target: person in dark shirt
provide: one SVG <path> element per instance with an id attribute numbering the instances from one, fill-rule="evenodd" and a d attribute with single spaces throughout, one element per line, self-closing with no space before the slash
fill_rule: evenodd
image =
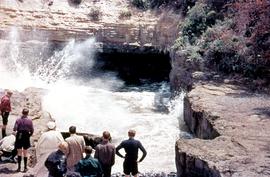
<path id="1" fill-rule="evenodd" d="M 17 132 L 16 133 L 15 147 L 17 148 L 18 156 L 18 167 L 17 172 L 20 172 L 21 168 L 21 166 L 22 154 L 24 157 L 24 172 L 28 171 L 27 170 L 27 155 L 28 157 L 27 149 L 31 146 L 30 143 L 30 135 L 31 137 L 34 131 L 32 120 L 28 118 L 28 116 L 29 110 L 25 108 L 26 109 L 23 109 L 21 118 L 17 119 L 14 126 L 13 131 Z"/>
<path id="2" fill-rule="evenodd" d="M 116 154 L 121 157 L 125 159 L 123 164 L 124 172 L 125 175 L 129 177 L 130 173 L 135 177 L 137 177 L 138 171 L 138 162 L 141 162 L 146 157 L 147 153 L 145 149 L 142 145 L 140 141 L 134 139 L 136 132 L 135 130 L 129 130 L 128 133 L 129 139 L 127 140 L 122 141 L 118 147 L 116 149 Z M 137 161 L 138 157 L 138 152 L 139 148 L 143 153 L 143 154 L 139 161 Z M 121 154 L 120 154 L 119 150 L 121 149 L 124 148 L 126 155 L 124 156 Z"/>
<path id="3" fill-rule="evenodd" d="M 65 142 L 61 142 L 58 146 L 58 150 L 54 152 L 51 153 L 47 158 L 44 164 L 47 169 L 48 169 L 49 173 L 49 177 L 64 177 L 67 171 L 67 159 L 65 153 L 67 152 L 68 148 L 68 144 Z"/>
<path id="4" fill-rule="evenodd" d="M 6 127 L 8 122 L 8 118 L 11 111 L 11 104 L 10 99 L 13 93 L 11 91 L 7 90 L 5 95 L 1 98 L 0 106 L 0 110 L 2 118 L 3 123 L 2 130 L 2 137 L 3 139 L 6 135 Z"/>
<path id="5" fill-rule="evenodd" d="M 115 146 L 112 144 L 110 142 L 111 137 L 109 132 L 108 131 L 104 131 L 102 136 L 103 140 L 101 143 L 102 144 L 97 145 L 96 150 L 95 148 L 95 153 L 94 157 L 100 161 L 103 171 L 103 177 L 111 177 L 111 169 L 115 162 Z"/>
<path id="6" fill-rule="evenodd" d="M 85 154 L 86 154 L 85 158 L 81 159 L 75 166 L 75 172 L 79 172 L 82 177 L 102 177 L 103 172 L 102 169 L 101 165 L 98 160 L 94 158 L 91 156 L 92 150 L 91 146 L 86 146 L 85 149 Z"/>

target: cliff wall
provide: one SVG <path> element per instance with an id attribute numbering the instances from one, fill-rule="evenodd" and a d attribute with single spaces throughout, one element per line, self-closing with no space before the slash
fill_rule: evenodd
<path id="1" fill-rule="evenodd" d="M 125 46 L 132 49 L 144 49 L 149 47 L 153 47 L 159 49 L 164 49 L 172 45 L 177 35 L 177 25 L 181 16 L 168 10 L 160 11 L 145 11 L 139 10 L 130 5 L 128 1 L 123 1 L 119 0 L 113 1 L 94 1 L 86 0 L 78 6 L 74 6 L 70 4 L 66 0 L 54 1 L 53 5 L 49 6 L 39 1 L 26 0 L 22 2 L 13 0 L 9 1 L 0 1 L 0 14 L 2 23 L 0 25 L 0 38 L 5 38 L 8 34 L 11 27 L 15 26 L 24 34 L 21 38 L 22 41 L 31 40 L 36 40 L 43 41 L 45 40 L 63 42 L 70 40 L 72 38 L 78 40 L 83 40 L 90 37 L 95 37 L 96 41 L 107 48 L 112 48 L 116 50 L 120 50 Z"/>

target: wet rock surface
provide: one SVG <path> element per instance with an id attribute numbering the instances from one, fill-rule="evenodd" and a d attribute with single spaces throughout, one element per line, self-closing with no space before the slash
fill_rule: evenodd
<path id="1" fill-rule="evenodd" d="M 224 83 L 211 81 L 198 83 L 193 85 L 193 89 L 187 94 L 186 100 L 189 104 L 185 104 L 185 119 L 190 129 L 198 138 L 186 140 L 187 139 L 181 139 L 176 142 L 176 163 L 178 172 L 178 176 L 222 176 L 265 177 L 270 175 L 270 151 L 269 147 L 270 143 L 270 132 L 269 128 L 270 124 L 270 96 L 267 94 L 254 93 L 242 86 Z"/>

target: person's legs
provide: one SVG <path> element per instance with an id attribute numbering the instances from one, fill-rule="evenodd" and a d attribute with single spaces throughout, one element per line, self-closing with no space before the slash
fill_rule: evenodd
<path id="1" fill-rule="evenodd" d="M 106 165 L 102 165 L 103 173 L 103 177 L 111 177 L 111 166 Z"/>
<path id="2" fill-rule="evenodd" d="M 27 165 L 28 152 L 27 149 L 23 149 L 24 163 L 24 172 L 26 172 L 28 170 Z"/>
<path id="3" fill-rule="evenodd" d="M 0 150 L 0 161 L 2 161 L 1 155 L 2 156 L 4 154 L 2 150 Z"/>
<path id="4" fill-rule="evenodd" d="M 130 169 L 130 165 L 128 161 L 126 160 L 124 160 L 123 166 L 125 177 L 129 177 L 131 172 Z"/>
<path id="5" fill-rule="evenodd" d="M 9 112 L 3 112 L 1 113 L 2 115 L 2 119 L 3 123 L 2 130 L 2 137 L 3 139 L 6 135 L 6 128 L 8 121 Z"/>
<path id="6" fill-rule="evenodd" d="M 16 157 L 17 153 L 17 152 L 16 148 L 14 148 L 11 153 L 12 155 L 11 154 L 11 159 L 15 160 L 13 159 Z"/>
<path id="7" fill-rule="evenodd" d="M 130 165 L 131 170 L 131 174 L 135 177 L 137 177 L 138 173 L 138 165 L 137 161 L 132 161 L 132 163 Z"/>
<path id="8" fill-rule="evenodd" d="M 17 153 L 18 157 L 18 167 L 17 172 L 20 172 L 21 171 L 21 167 L 22 153 L 22 149 L 17 149 L 18 155 Z"/>

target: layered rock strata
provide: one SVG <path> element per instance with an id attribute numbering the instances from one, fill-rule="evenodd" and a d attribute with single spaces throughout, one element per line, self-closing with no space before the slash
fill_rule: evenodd
<path id="1" fill-rule="evenodd" d="M 111 47 L 117 50 L 122 48 L 122 46 L 130 46 L 130 48 L 143 48 L 154 47 L 159 49 L 163 49 L 172 45 L 177 34 L 177 26 L 180 16 L 169 11 L 167 12 L 147 12 L 139 10 L 130 6 L 129 2 L 119 0 L 113 1 L 97 1 L 86 0 L 80 6 L 76 7 L 71 6 L 66 0 L 55 1 L 51 7 L 44 6 L 40 1 L 33 2 L 35 1 L 26 0 L 22 4 L 14 0 L 13 4 L 6 1 L 0 2 L 0 14 L 1 18 L 0 31 L 0 38 L 5 38 L 8 34 L 12 26 L 18 27 L 22 34 L 20 41 L 36 40 L 45 41 L 43 40 L 66 42 L 72 38 L 78 40 L 84 40 L 90 37 L 95 37 L 97 42 L 99 42 L 106 46 L 106 48 Z M 91 18 L 91 11 L 95 11 L 100 17 L 97 21 Z M 120 18 L 121 14 L 125 14 L 126 11 L 131 14 L 128 18 L 122 19 Z"/>
<path id="2" fill-rule="evenodd" d="M 256 94 L 252 93 L 240 86 L 229 84 L 227 79 L 227 84 L 220 82 L 204 82 L 193 85 L 193 89 L 187 94 L 185 108 L 185 119 L 191 131 L 197 135 L 200 139 L 197 138 L 188 140 L 181 139 L 176 142 L 176 160 L 178 175 L 182 177 L 187 176 L 205 177 L 208 176 L 238 176 L 249 177 L 270 176 L 270 171 L 269 167 L 270 161 L 270 151 L 269 147 L 270 143 L 269 129 L 270 123 L 270 95 Z M 212 140 L 204 140 L 213 138 Z"/>

